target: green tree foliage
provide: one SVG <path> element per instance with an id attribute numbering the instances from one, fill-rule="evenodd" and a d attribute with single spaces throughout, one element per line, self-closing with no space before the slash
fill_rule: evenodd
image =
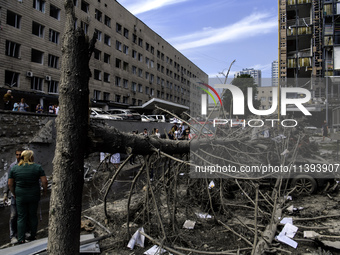
<path id="1" fill-rule="evenodd" d="M 259 109 L 260 104 L 259 100 L 255 99 L 258 92 L 257 87 L 257 86 L 254 81 L 254 78 L 247 74 L 243 74 L 239 76 L 233 79 L 234 80 L 230 83 L 240 88 L 242 91 L 245 97 L 245 102 L 243 102 L 245 105 L 245 113 L 243 116 L 239 116 L 229 115 L 232 119 L 237 117 L 241 119 L 245 118 L 250 115 L 252 115 L 248 107 L 247 101 L 248 99 L 248 95 L 247 91 L 248 87 L 252 87 L 253 89 L 253 95 L 252 93 L 253 100 L 253 104 L 255 109 Z M 230 113 L 230 109 L 232 112 L 232 105 L 233 99 L 230 90 L 226 90 L 224 94 L 222 99 L 223 101 L 223 105 L 225 110 Z"/>

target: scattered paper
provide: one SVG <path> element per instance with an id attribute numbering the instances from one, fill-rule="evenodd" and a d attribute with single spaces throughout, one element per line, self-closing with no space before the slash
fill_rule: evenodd
<path id="1" fill-rule="evenodd" d="M 319 236 L 319 234 L 317 232 L 313 231 L 304 231 L 304 238 L 309 238 L 314 239 L 314 238 Z"/>
<path id="2" fill-rule="evenodd" d="M 215 185 L 213 181 L 210 182 L 208 187 L 210 188 L 208 189 L 212 189 Z"/>
<path id="3" fill-rule="evenodd" d="M 185 173 L 181 173 L 178 175 L 182 176 L 186 174 Z"/>
<path id="4" fill-rule="evenodd" d="M 150 248 L 150 249 L 143 253 L 146 255 L 159 255 L 165 253 L 166 251 L 167 250 L 163 249 L 156 245 L 155 245 Z"/>
<path id="5" fill-rule="evenodd" d="M 286 223 L 284 227 L 278 236 L 276 237 L 278 241 L 282 242 L 294 248 L 296 248 L 298 244 L 298 243 L 291 239 L 292 238 L 294 237 L 298 229 L 299 228 L 289 223 Z"/>
<path id="6" fill-rule="evenodd" d="M 290 152 L 286 149 L 280 154 L 283 156 L 289 153 Z"/>
<path id="7" fill-rule="evenodd" d="M 292 196 L 284 196 L 284 199 L 287 200 L 292 200 Z"/>
<path id="8" fill-rule="evenodd" d="M 293 224 L 293 219 L 292 218 L 288 218 L 287 217 L 283 218 L 280 222 L 281 224 L 285 224 L 288 223 Z"/>
<path id="9" fill-rule="evenodd" d="M 186 220 L 183 225 L 183 228 L 190 229 L 194 229 L 195 224 L 196 222 L 195 221 L 187 220 Z"/>
<path id="10" fill-rule="evenodd" d="M 293 205 L 289 206 L 286 210 L 290 213 L 293 213 L 294 209 L 294 206 Z"/>
<path id="11" fill-rule="evenodd" d="M 145 236 L 141 235 L 139 231 L 144 232 L 144 231 L 143 227 L 142 227 L 138 229 L 134 234 L 130 240 L 127 246 L 129 248 L 132 250 L 133 249 L 135 245 L 137 245 L 143 248 L 144 248 L 144 246 Z"/>
<path id="12" fill-rule="evenodd" d="M 207 213 L 195 213 L 197 217 L 206 219 L 210 219 L 213 217 Z"/>

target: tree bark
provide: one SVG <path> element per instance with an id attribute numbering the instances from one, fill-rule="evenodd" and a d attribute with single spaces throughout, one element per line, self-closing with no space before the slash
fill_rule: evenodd
<path id="1" fill-rule="evenodd" d="M 89 42 L 82 30 L 74 30 L 74 23 L 75 19 L 72 0 L 65 0 L 66 23 L 62 47 L 62 52 L 61 75 L 59 93 L 59 103 L 60 109 L 56 122 L 57 136 L 55 154 L 53 162 L 53 185 L 50 204 L 48 250 L 49 254 L 56 254 L 69 255 L 79 254 L 80 229 L 81 209 L 82 202 L 84 154 L 87 143 L 89 94 L 88 84 L 90 75 L 89 64 L 89 60 L 94 47 L 94 41 Z"/>

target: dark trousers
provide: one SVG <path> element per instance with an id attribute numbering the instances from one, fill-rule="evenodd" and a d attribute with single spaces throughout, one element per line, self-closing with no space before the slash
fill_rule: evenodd
<path id="1" fill-rule="evenodd" d="M 37 213 L 38 205 L 39 201 L 22 201 L 17 199 L 17 207 L 18 219 L 17 223 L 18 227 L 18 241 L 21 242 L 25 240 L 25 234 L 27 226 L 27 222 L 30 227 L 31 233 L 31 238 L 35 238 L 37 232 L 38 220 Z"/>
<path id="2" fill-rule="evenodd" d="M 4 110 L 12 110 L 12 107 L 10 102 L 6 103 L 4 103 Z"/>

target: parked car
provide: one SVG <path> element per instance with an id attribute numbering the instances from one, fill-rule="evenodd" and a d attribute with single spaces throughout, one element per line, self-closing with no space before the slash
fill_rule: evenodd
<path id="1" fill-rule="evenodd" d="M 102 119 L 117 120 L 123 120 L 123 118 L 119 116 L 113 115 L 99 108 L 90 108 L 90 118 Z"/>
<path id="2" fill-rule="evenodd" d="M 151 117 L 149 117 L 145 115 L 141 115 L 141 121 L 144 122 L 156 122 L 157 120 Z"/>
<path id="3" fill-rule="evenodd" d="M 110 109 L 107 111 L 111 114 L 113 114 L 121 117 L 125 120 L 129 120 L 140 121 L 141 119 L 141 115 L 137 112 L 133 110 L 127 109 Z"/>
<path id="4" fill-rule="evenodd" d="M 159 122 L 166 122 L 166 119 L 164 115 L 148 115 L 146 116 L 151 117 L 155 119 Z"/>
<path id="5" fill-rule="evenodd" d="M 181 124 L 182 122 L 182 121 L 174 117 L 172 118 L 170 118 L 170 123 L 176 123 Z"/>

